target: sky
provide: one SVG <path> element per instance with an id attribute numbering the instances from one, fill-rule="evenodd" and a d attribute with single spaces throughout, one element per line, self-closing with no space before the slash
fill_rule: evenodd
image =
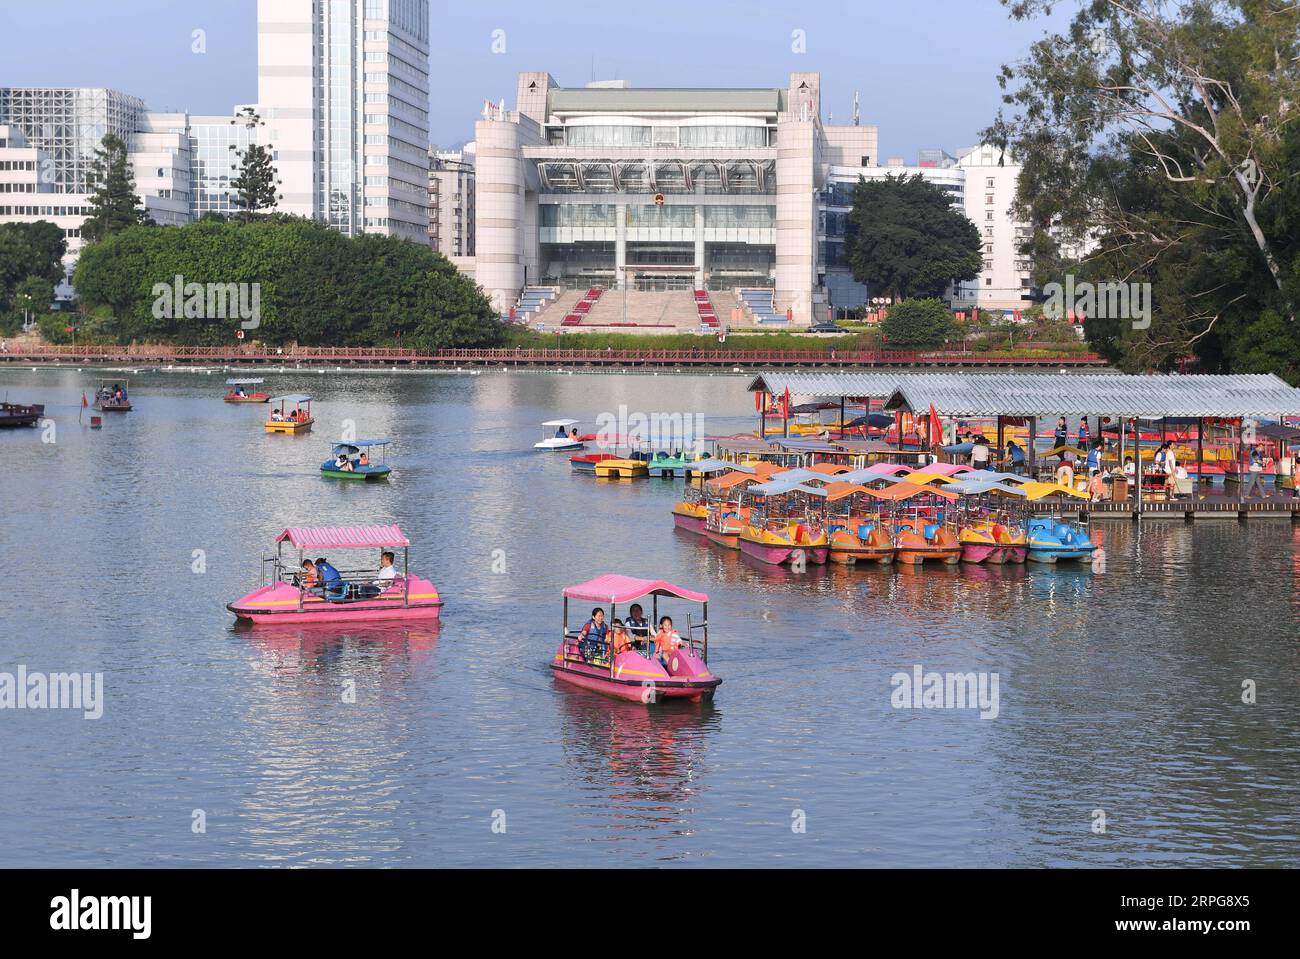
<path id="1" fill-rule="evenodd" d="M 879 126 L 881 155 L 915 161 L 919 148 L 940 147 L 952 152 L 974 144 L 1001 104 L 996 76 L 1001 65 L 1021 58 L 1049 24 L 1011 22 L 999 0 L 807 0 L 797 3 L 766 0 L 655 0 L 651 4 L 581 0 L 495 0 L 473 3 L 432 0 L 430 142 L 445 147 L 470 139 L 486 98 L 514 105 L 517 72 L 546 69 L 562 86 L 580 86 L 594 79 L 622 79 L 637 87 L 674 86 L 784 87 L 792 70 L 821 72 L 823 121 L 850 122 L 854 90 L 859 91 L 862 122 Z M 256 0 L 0 0 L 0 85 L 112 87 L 142 98 L 152 109 L 226 115 L 237 104 L 256 102 Z M 795 52 L 795 31 L 803 31 L 804 52 Z M 1052 21 L 1059 29 L 1070 11 L 1058 10 Z"/>

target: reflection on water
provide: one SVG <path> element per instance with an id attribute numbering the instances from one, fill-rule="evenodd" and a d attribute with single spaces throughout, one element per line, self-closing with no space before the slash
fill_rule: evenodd
<path id="1" fill-rule="evenodd" d="M 257 410 L 220 403 L 222 376 L 132 375 L 136 411 L 93 433 L 76 422 L 86 374 L 4 370 L 0 387 L 20 402 L 45 402 L 59 427 L 55 445 L 31 431 L 0 433 L 9 492 L 0 538 L 10 582 L 61 584 L 39 592 L 39 616 L 8 603 L 2 669 L 103 671 L 107 704 L 101 721 L 48 710 L 0 715 L 11 775 L 0 779 L 0 845 L 12 865 L 490 865 L 686 863 L 780 865 L 1294 864 L 1300 805 L 1300 648 L 1300 529 L 1284 521 L 1102 523 L 1092 530 L 1107 552 L 1104 572 L 1074 566 L 770 567 L 674 528 L 669 512 L 681 482 L 600 482 L 570 473 L 566 458 L 532 452 L 540 421 L 561 414 L 585 421 L 615 409 L 703 414 L 717 434 L 753 428 L 742 379 L 727 377 L 266 374 L 277 392 L 313 392 L 319 423 L 306 437 L 266 436 Z M 710 593 L 710 664 L 724 680 L 713 703 L 626 704 L 556 683 L 546 666 L 559 638 L 561 587 L 607 571 L 666 578 Z M 236 629 L 223 605 L 257 584 L 258 560 L 284 526 L 398 522 L 412 539 L 411 569 L 436 581 L 447 603 L 440 626 Z M 998 673 L 1001 701 L 996 721 L 967 710 L 893 710 L 889 678 L 914 669 Z M 323 481 L 317 466 L 349 419 L 360 433 L 391 436 L 389 484 Z M 1107 834 L 1092 833 L 1093 810 L 1106 810 Z M 194 810 L 205 812 L 206 833 L 192 831 Z M 1244 682 L 1258 689 L 1257 703 L 1242 703 Z"/>

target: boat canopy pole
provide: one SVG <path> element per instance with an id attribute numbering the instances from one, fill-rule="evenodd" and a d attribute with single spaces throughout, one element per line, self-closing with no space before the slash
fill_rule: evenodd
<path id="1" fill-rule="evenodd" d="M 1197 438 L 1197 469 L 1196 478 L 1194 482 L 1194 491 L 1193 496 L 1194 502 L 1201 500 L 1200 491 L 1204 467 L 1203 435 L 1204 427 L 1204 421 L 1202 417 L 1198 417 L 1197 424 L 1198 435 Z"/>
<path id="2" fill-rule="evenodd" d="M 410 580 L 409 573 L 409 546 L 403 548 L 404 556 L 404 606 L 409 606 L 409 584 Z"/>
<path id="3" fill-rule="evenodd" d="M 1143 465 L 1140 434 L 1141 427 L 1139 418 L 1134 417 L 1134 424 L 1135 476 L 1137 481 L 1136 500 L 1136 510 L 1139 519 L 1143 510 Z"/>
<path id="4" fill-rule="evenodd" d="M 702 614 L 704 618 L 703 629 L 703 658 L 706 664 L 708 659 L 708 604 L 705 602 L 702 609 Z"/>

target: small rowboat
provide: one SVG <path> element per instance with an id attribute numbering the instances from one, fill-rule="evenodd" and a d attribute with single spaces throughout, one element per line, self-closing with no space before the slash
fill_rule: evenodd
<path id="1" fill-rule="evenodd" d="M 661 580 L 648 580 L 613 574 L 606 574 L 563 590 L 563 627 L 561 643 L 549 665 L 557 681 L 627 701 L 651 704 L 670 699 L 699 700 L 712 697 L 721 680 L 708 668 L 708 596 Z M 655 649 L 655 636 L 631 636 L 640 643 L 618 652 L 613 648 L 610 635 L 593 635 L 588 627 L 570 628 L 570 599 L 582 603 L 609 604 L 607 621 L 603 605 L 599 607 L 605 625 L 617 618 L 617 607 L 652 597 L 651 623 L 660 626 L 659 597 L 674 598 L 702 605 L 701 622 L 685 616 L 685 629 L 673 633 L 670 648 Z"/>
<path id="2" fill-rule="evenodd" d="M 284 396 L 274 397 L 269 400 L 272 410 L 269 418 L 265 423 L 265 430 L 269 433 L 283 433 L 296 434 L 310 431 L 314 420 L 311 411 L 312 396 L 305 394 L 290 394 Z M 292 405 L 292 410 L 287 409 Z"/>
<path id="3" fill-rule="evenodd" d="M 128 397 L 127 388 L 130 382 L 125 380 L 99 379 L 97 386 L 93 408 L 102 412 L 130 412 L 133 408 Z"/>
<path id="4" fill-rule="evenodd" d="M 310 622 L 397 621 L 438 618 L 442 602 L 433 582 L 409 574 L 409 540 L 397 525 L 353 527 L 293 527 L 284 530 L 276 539 L 276 555 L 262 558 L 262 586 L 226 606 L 240 620 L 258 624 L 295 624 Z M 314 573 L 309 573 L 302 565 L 315 557 L 323 560 L 326 550 L 369 550 L 377 565 L 340 571 L 327 562 L 313 564 Z M 283 554 L 286 541 L 296 552 L 296 560 Z M 402 563 L 400 574 L 393 572 L 398 549 Z"/>
<path id="5" fill-rule="evenodd" d="M 234 387 L 223 396 L 224 403 L 266 403 L 271 398 L 269 393 L 261 391 L 246 391 L 244 386 L 260 384 L 264 381 L 260 378 L 233 378 L 226 381 L 227 386 Z"/>
<path id="6" fill-rule="evenodd" d="M 385 439 L 365 439 L 335 445 L 331 452 L 332 459 L 322 462 L 320 470 L 323 477 L 345 480 L 361 481 L 385 479 L 391 474 L 391 468 L 385 463 L 385 447 L 389 441 Z M 372 457 L 369 450 L 379 449 L 380 463 L 369 462 Z M 345 459 L 348 466 L 341 466 L 339 459 Z"/>

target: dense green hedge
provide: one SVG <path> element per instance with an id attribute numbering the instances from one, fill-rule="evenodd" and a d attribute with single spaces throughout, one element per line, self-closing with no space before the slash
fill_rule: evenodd
<path id="1" fill-rule="evenodd" d="M 85 248 L 72 278 L 83 310 L 107 317 L 86 332 L 122 342 L 141 341 L 197 345 L 232 344 L 241 318 L 208 316 L 158 316 L 168 306 L 179 306 L 168 296 L 160 309 L 155 284 L 173 285 L 179 275 L 185 284 L 259 284 L 260 327 L 246 331 L 246 338 L 274 345 L 365 346 L 397 345 L 422 349 L 498 346 L 505 331 L 484 295 L 445 258 L 426 247 L 395 238 L 367 235 L 351 238 L 303 218 L 278 217 L 249 223 L 204 221 L 180 227 L 134 226 Z M 246 288 L 245 305 L 251 305 L 251 288 Z"/>

